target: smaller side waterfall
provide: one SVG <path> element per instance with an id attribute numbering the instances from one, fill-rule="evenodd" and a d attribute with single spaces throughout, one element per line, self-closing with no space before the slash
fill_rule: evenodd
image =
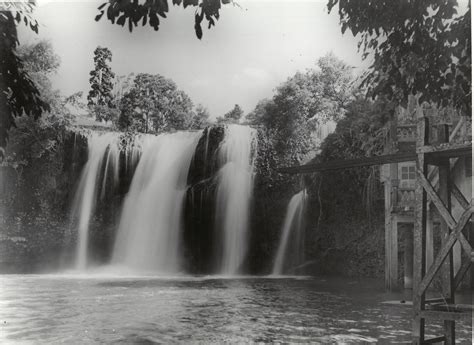
<path id="1" fill-rule="evenodd" d="M 112 180 L 114 184 L 118 182 L 118 172 L 119 166 L 118 161 L 120 152 L 118 142 L 118 135 L 115 133 L 101 133 L 91 132 L 88 138 L 88 160 L 82 172 L 72 208 L 73 219 L 77 219 L 77 241 L 75 263 L 75 269 L 84 270 L 87 266 L 89 227 L 90 220 L 94 213 L 98 191 L 101 190 L 101 198 L 105 192 L 105 188 L 109 172 L 112 171 Z M 102 181 L 99 180 L 102 176 Z M 104 170 L 102 174 L 102 167 Z"/>
<path id="2" fill-rule="evenodd" d="M 293 231 L 293 242 L 295 251 L 293 259 L 295 259 L 293 265 L 297 265 L 302 263 L 301 257 L 303 253 L 303 234 L 301 233 L 303 229 L 302 225 L 304 209 L 304 205 L 307 197 L 306 190 L 302 190 L 291 198 L 287 210 L 282 230 L 282 235 L 278 249 L 272 273 L 274 275 L 280 275 L 284 273 L 285 263 L 285 259 L 288 259 L 289 254 L 290 254 L 288 250 L 290 242 L 290 236 Z"/>

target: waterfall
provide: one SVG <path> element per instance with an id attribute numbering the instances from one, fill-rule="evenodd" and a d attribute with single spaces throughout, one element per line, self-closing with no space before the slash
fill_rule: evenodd
<path id="1" fill-rule="evenodd" d="M 294 237 L 294 247 L 296 256 L 301 257 L 304 249 L 302 245 L 303 237 L 301 233 L 302 229 L 302 224 L 304 205 L 307 196 L 306 194 L 306 190 L 302 190 L 291 198 L 287 210 L 282 230 L 282 235 L 278 249 L 272 273 L 274 275 L 280 275 L 284 273 L 285 260 L 289 255 L 288 249 L 290 241 L 290 235 L 293 229 Z M 302 264 L 301 259 L 297 258 L 299 262 L 295 264 Z"/>
<path id="2" fill-rule="evenodd" d="M 163 273 L 175 273 L 180 271 L 180 242 L 184 200 L 186 192 L 188 170 L 200 136 L 200 132 L 179 132 L 171 134 L 165 134 L 157 136 L 146 135 L 136 138 L 141 148 L 141 155 L 132 180 L 129 192 L 125 199 L 112 257 L 112 264 L 123 266 L 134 271 L 151 271 Z"/>
<path id="3" fill-rule="evenodd" d="M 232 124 L 227 126 L 224 139 L 220 146 L 218 154 L 221 167 L 218 173 L 218 180 L 216 214 L 216 226 L 217 234 L 221 248 L 217 248 L 217 257 L 220 273 L 227 275 L 237 274 L 243 262 L 247 247 L 247 232 L 249 216 L 249 210 L 253 187 L 254 165 L 254 156 L 256 140 L 256 131 L 246 126 Z"/>
<path id="4" fill-rule="evenodd" d="M 118 162 L 119 155 L 118 134 L 114 133 L 103 133 L 91 132 L 88 136 L 88 159 L 86 164 L 82 171 L 80 179 L 72 209 L 73 218 L 78 220 L 77 231 L 78 235 L 77 242 L 75 264 L 75 268 L 81 270 L 87 267 L 89 227 L 90 220 L 94 213 L 98 191 L 100 188 L 103 195 L 107 183 L 108 171 L 112 169 L 113 183 L 116 183 L 118 179 L 118 171 L 119 167 Z M 103 174 L 101 170 L 105 162 L 105 169 Z M 99 181 L 102 175 L 103 180 Z"/>

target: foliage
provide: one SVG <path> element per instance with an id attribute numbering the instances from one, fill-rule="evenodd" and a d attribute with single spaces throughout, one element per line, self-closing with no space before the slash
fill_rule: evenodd
<path id="1" fill-rule="evenodd" d="M 275 94 L 271 100 L 261 100 L 257 106 L 247 117 L 250 124 L 260 126 L 267 131 L 272 139 L 276 155 L 281 165 L 298 164 L 305 160 L 308 154 L 316 149 L 314 136 L 319 124 L 332 120 L 336 120 L 342 116 L 352 96 L 351 68 L 332 54 L 328 54 L 318 60 L 318 70 L 311 69 L 303 73 L 299 72 L 278 87 Z"/>
<path id="2" fill-rule="evenodd" d="M 22 62 L 15 52 L 18 45 L 18 40 L 16 24 L 23 21 L 25 25 L 30 27 L 34 32 L 38 33 L 38 23 L 30 17 L 30 13 L 34 5 L 32 2 L 19 4 L 7 2 L 2 4 L 2 8 L 8 5 L 12 8 L 0 11 L 0 32 L 2 33 L 0 37 L 0 159 L 3 158 L 3 147 L 6 146 L 8 138 L 8 130 L 15 125 L 14 118 L 25 114 L 38 118 L 42 112 L 49 109 L 48 104 L 43 101 L 36 86 L 30 78 L 25 70 Z"/>
<path id="3" fill-rule="evenodd" d="M 59 66 L 59 58 L 54 52 L 51 45 L 48 41 L 41 41 L 35 44 L 23 46 L 18 50 L 18 56 L 24 63 L 24 72 L 28 74 L 41 93 L 43 99 L 47 101 L 50 107 L 50 111 L 46 113 L 37 121 L 31 117 L 25 116 L 18 117 L 16 121 L 16 128 L 10 130 L 11 142 L 7 150 L 6 163 L 17 167 L 20 165 L 28 165 L 32 160 L 40 158 L 51 157 L 60 149 L 70 123 L 71 116 L 65 105 L 70 104 L 76 101 L 80 94 L 74 94 L 67 98 L 62 98 L 56 90 L 53 90 L 52 85 L 49 79 L 50 75 L 56 71 Z"/>
<path id="4" fill-rule="evenodd" d="M 120 106 L 120 116 L 118 122 L 118 127 L 122 129 L 134 130 L 147 133 L 152 132 L 156 133 L 171 130 L 189 129 L 193 116 L 192 109 L 193 105 L 191 100 L 187 94 L 177 88 L 176 84 L 171 80 L 159 75 L 142 74 L 138 74 L 134 81 L 134 86 L 123 96 Z"/>
<path id="5" fill-rule="evenodd" d="M 133 86 L 135 75 L 136 74 L 132 73 L 127 75 L 116 76 L 113 81 L 112 98 L 113 108 L 119 108 L 121 100 L 126 93 L 130 91 Z"/>
<path id="6" fill-rule="evenodd" d="M 112 61 L 112 52 L 107 48 L 98 46 L 94 52 L 94 69 L 90 73 L 91 77 L 89 81 L 92 89 L 90 90 L 87 98 L 89 107 L 91 108 L 98 121 L 106 121 L 113 120 L 116 112 L 107 110 L 114 107 L 112 102 L 113 98 L 112 94 L 114 74 L 108 64 L 108 62 Z"/>
<path id="7" fill-rule="evenodd" d="M 231 123 L 239 123 L 240 120 L 243 114 L 243 110 L 241 108 L 238 104 L 235 104 L 234 108 L 228 112 L 222 117 L 217 117 L 216 121 L 218 124 Z"/>
<path id="8" fill-rule="evenodd" d="M 421 95 L 419 102 L 432 102 L 442 106 L 452 105 L 471 114 L 471 11 L 469 3 L 467 12 L 457 17 L 457 0 L 426 0 L 412 1 L 408 0 L 352 1 L 329 0 L 328 5 L 329 12 L 338 4 L 342 33 L 349 29 L 354 36 L 360 35 L 359 47 L 365 59 L 372 52 L 374 60 L 369 72 L 362 84 L 368 88 L 368 94 L 373 96 L 384 95 L 399 102 L 405 107 L 408 101 L 408 96 L 417 94 Z"/>
<path id="9" fill-rule="evenodd" d="M 377 168 L 357 167 L 306 175 L 305 181 L 310 197 L 308 208 L 318 211 L 308 214 L 311 238 L 310 252 L 312 257 L 316 259 L 318 270 L 327 273 L 324 267 L 331 264 L 334 272 L 359 275 L 377 275 L 383 271 L 383 232 L 377 230 L 383 228 L 384 203 L 380 201 L 383 196 Z M 374 101 L 357 94 L 347 106 L 347 112 L 338 122 L 334 133 L 328 135 L 321 146 L 320 154 L 313 160 L 319 162 L 359 158 L 381 154 L 386 140 L 388 124 L 394 111 L 394 104 L 381 97 Z"/>
<path id="10" fill-rule="evenodd" d="M 348 159 L 379 155 L 383 153 L 384 146 L 387 133 L 386 125 L 391 118 L 394 111 L 394 104 L 382 98 L 375 101 L 358 96 L 348 104 L 346 115 L 337 124 L 335 132 L 329 135 L 323 143 L 321 148 L 321 152 L 317 159 L 321 162 L 338 159 Z"/>
<path id="11" fill-rule="evenodd" d="M 128 28 L 130 32 L 140 23 L 144 26 L 148 23 L 156 32 L 159 28 L 160 22 L 160 17 L 165 19 L 169 9 L 169 4 L 168 0 L 149 0 L 142 3 L 130 0 L 110 0 L 97 8 L 100 12 L 94 20 L 99 21 L 106 12 L 107 20 L 122 26 L 128 23 Z M 202 29 L 201 24 L 205 17 L 209 28 L 214 25 L 220 16 L 219 12 L 223 4 L 233 3 L 233 0 L 172 0 L 172 4 L 179 6 L 183 5 L 184 8 L 191 6 L 198 7 L 195 13 L 195 25 L 194 27 L 197 38 L 201 39 L 202 35 Z"/>
<path id="12" fill-rule="evenodd" d="M 70 125 L 71 116 L 66 105 L 76 103 L 81 95 L 77 93 L 66 98 L 61 97 L 57 91 L 53 90 L 49 78 L 51 74 L 55 72 L 59 65 L 59 59 L 54 53 L 50 44 L 42 41 L 36 44 L 21 47 L 18 52 L 19 58 L 24 61 L 25 71 L 37 86 L 43 97 L 50 105 L 50 111 L 45 113 L 38 119 L 24 115 L 16 118 L 16 126 L 9 130 L 9 144 L 6 150 L 6 157 L 3 163 L 4 171 L 14 171 L 14 174 L 9 173 L 7 183 L 10 188 L 8 198 L 1 198 L 0 202 L 7 203 L 8 211 L 6 215 L 12 219 L 18 217 L 29 220 L 12 230 L 21 229 L 21 235 L 34 240 L 38 234 L 49 239 L 55 231 L 61 229 L 62 224 L 60 218 L 67 199 L 67 193 L 70 188 L 69 184 L 76 179 L 70 179 L 65 172 L 66 148 L 66 143 L 71 136 Z M 34 245 L 29 246 L 29 250 L 33 250 Z"/>
<path id="13" fill-rule="evenodd" d="M 50 41 L 42 40 L 38 42 L 38 43 L 20 46 L 17 50 L 17 54 L 20 56 L 23 63 L 23 67 L 30 73 L 35 73 L 50 74 L 56 72 L 59 67 L 61 62 L 59 56 L 55 54 Z"/>
<path id="14" fill-rule="evenodd" d="M 210 115 L 208 109 L 203 106 L 203 105 L 199 104 L 196 108 L 195 113 L 191 121 L 190 125 L 190 129 L 202 129 L 210 125 L 210 123 L 209 119 Z"/>

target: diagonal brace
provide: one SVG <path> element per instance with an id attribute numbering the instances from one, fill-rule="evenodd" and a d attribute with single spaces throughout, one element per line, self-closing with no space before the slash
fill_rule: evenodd
<path id="1" fill-rule="evenodd" d="M 428 271 L 421 281 L 420 286 L 418 290 L 418 295 L 420 296 L 425 293 L 426 290 L 433 279 L 435 275 L 440 268 L 443 262 L 449 253 L 457 239 L 457 238 L 471 217 L 474 212 L 474 206 L 470 206 L 461 216 L 459 221 L 452 230 L 445 242 Z"/>
<path id="2" fill-rule="evenodd" d="M 421 184 L 427 193 L 433 203 L 436 207 L 449 228 L 454 229 L 457 225 L 456 221 L 448 210 L 446 206 L 439 196 L 436 192 L 431 184 L 420 170 L 416 170 L 420 179 Z M 468 241 L 462 233 L 463 226 L 461 230 L 456 236 L 460 242 L 463 249 L 466 253 L 470 256 L 472 252 L 472 248 Z"/>

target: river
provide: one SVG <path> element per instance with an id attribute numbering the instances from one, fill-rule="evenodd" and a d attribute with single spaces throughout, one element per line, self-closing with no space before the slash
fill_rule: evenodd
<path id="1" fill-rule="evenodd" d="M 90 275 L 4 275 L 0 276 L 0 344 L 94 344 L 217 343 L 230 342 L 235 343 L 276 342 L 291 343 L 302 342 L 323 343 L 405 343 L 411 341 L 411 321 L 412 311 L 410 307 L 389 305 L 381 302 L 404 299 L 403 295 L 386 293 L 379 281 L 299 277 L 276 278 L 260 277 L 243 277 L 237 278 L 180 276 L 176 277 L 123 277 L 100 274 Z M 457 327 L 458 342 L 471 344 L 471 328 L 468 323 Z M 441 334 L 441 325 L 433 325 L 428 330 L 428 335 Z"/>

